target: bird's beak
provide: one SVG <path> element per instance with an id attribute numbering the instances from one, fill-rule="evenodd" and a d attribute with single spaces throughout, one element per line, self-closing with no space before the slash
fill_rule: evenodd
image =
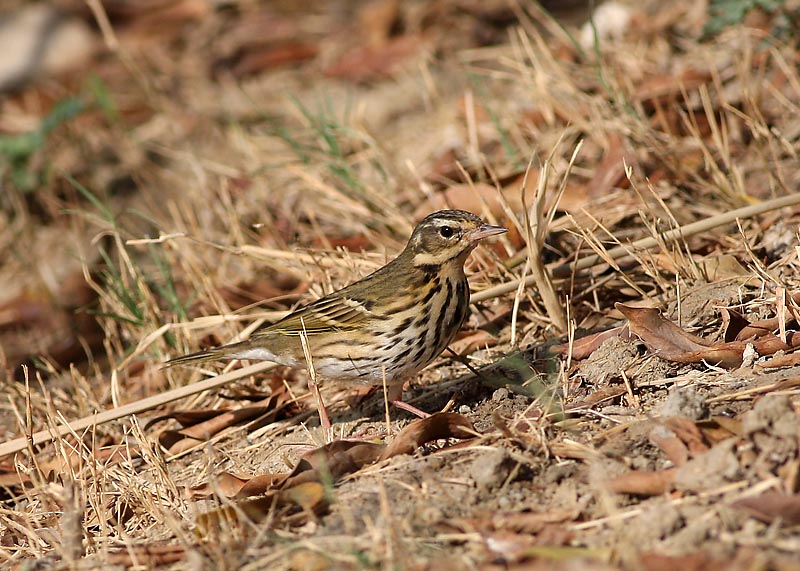
<path id="1" fill-rule="evenodd" d="M 488 237 L 505 233 L 508 231 L 506 227 L 483 224 L 471 232 L 470 231 L 469 238 L 470 242 L 476 242 Z"/>

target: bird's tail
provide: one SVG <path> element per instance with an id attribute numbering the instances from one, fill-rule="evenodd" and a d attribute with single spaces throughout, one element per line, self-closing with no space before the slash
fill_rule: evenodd
<path id="1" fill-rule="evenodd" d="M 236 358 L 234 355 L 239 347 L 242 343 L 241 342 L 196 352 L 177 357 L 169 360 L 164 363 L 164 367 L 170 367 L 178 365 L 182 365 L 200 363 L 210 361 Z"/>

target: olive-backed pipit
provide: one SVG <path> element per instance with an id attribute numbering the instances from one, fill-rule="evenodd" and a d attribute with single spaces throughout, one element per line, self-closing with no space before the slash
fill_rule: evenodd
<path id="1" fill-rule="evenodd" d="M 419 410 L 401 401 L 403 382 L 433 361 L 448 345 L 460 329 L 469 312 L 469 285 L 463 269 L 466 258 L 482 239 L 506 232 L 506 228 L 486 224 L 476 215 L 462 210 L 442 210 L 429 215 L 418 224 L 403 251 L 388 264 L 360 280 L 298 309 L 278 322 L 258 328 L 247 340 L 182 356 L 168 361 L 169 365 L 224 359 L 266 360 L 297 368 L 308 365 L 301 338 L 304 334 L 314 370 L 321 379 L 364 384 L 387 384 L 387 399 L 398 407 L 420 414 Z M 327 431 L 330 425 L 325 412 L 321 409 L 320 416 Z"/>

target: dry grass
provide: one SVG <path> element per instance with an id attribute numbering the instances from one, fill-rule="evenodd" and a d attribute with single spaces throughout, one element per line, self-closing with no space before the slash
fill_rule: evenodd
<path id="1" fill-rule="evenodd" d="M 189 0 L 170 4 L 154 0 L 149 12 L 111 3 L 68 6 L 87 22 L 102 19 L 102 49 L 83 66 L 93 73 L 41 80 L 0 101 L 4 188 L 0 218 L 0 340 L 5 401 L 0 407 L 0 564 L 9 568 L 123 566 L 219 569 L 501 569 L 656 569 L 663 560 L 684 568 L 791 568 L 799 550 L 790 509 L 758 513 L 745 501 L 779 491 L 793 507 L 798 493 L 798 376 L 791 335 L 798 322 L 798 114 L 800 90 L 796 48 L 780 17 L 760 14 L 703 40 L 704 6 L 690 1 L 634 7 L 627 34 L 580 48 L 577 28 L 536 8 L 457 6 L 447 2 L 319 6 L 301 12 L 289 5 L 233 2 L 228 10 Z M 313 487 L 275 483 L 259 488 L 268 500 L 255 504 L 235 496 L 243 480 L 296 472 L 312 461 L 302 455 L 324 443 L 302 376 L 263 365 L 219 364 L 203 369 L 162 369 L 165 358 L 246 336 L 262 323 L 376 270 L 401 249 L 417 218 L 445 205 L 466 208 L 512 231 L 473 254 L 468 264 L 474 310 L 463 338 L 410 386 L 407 401 L 430 411 L 445 408 L 471 421 L 480 436 L 456 445 L 442 436 L 376 463 L 329 449 L 306 475 Z M 735 339 L 737 314 L 772 331 L 786 354 L 751 354 L 732 367 L 718 361 L 660 358 L 647 336 L 594 343 L 587 334 L 624 323 L 615 303 L 660 307 L 668 319 L 718 350 L 722 340 L 761 347 L 755 339 Z M 403 415 L 385 421 L 382 398 L 324 385 L 338 439 L 367 437 L 391 445 L 411 420 Z M 7 144 L 75 94 L 86 109 L 60 111 L 53 128 L 29 154 L 12 160 Z"/>

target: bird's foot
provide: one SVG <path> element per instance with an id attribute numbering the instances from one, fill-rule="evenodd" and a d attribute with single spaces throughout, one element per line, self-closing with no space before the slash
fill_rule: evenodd
<path id="1" fill-rule="evenodd" d="M 397 408 L 407 411 L 421 418 L 427 418 L 431 416 L 430 414 L 423 411 L 417 408 L 410 404 L 398 399 L 399 400 L 392 400 L 391 404 Z"/>

